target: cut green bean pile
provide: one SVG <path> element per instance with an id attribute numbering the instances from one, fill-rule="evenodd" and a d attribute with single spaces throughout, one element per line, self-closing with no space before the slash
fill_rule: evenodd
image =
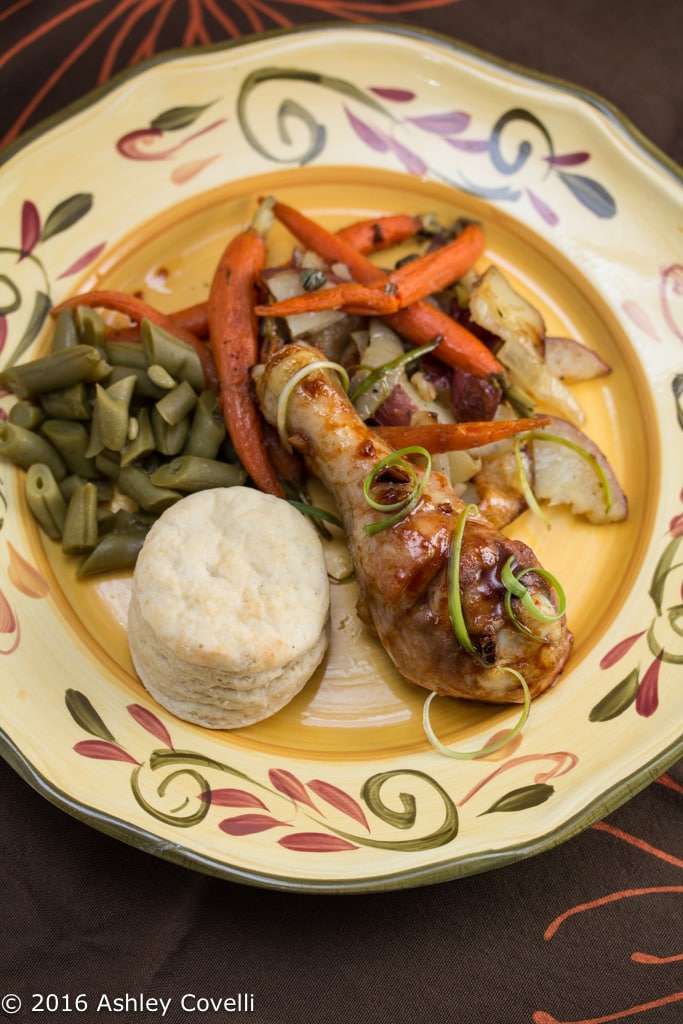
<path id="1" fill-rule="evenodd" d="M 50 354 L 0 372 L 0 386 L 17 396 L 6 421 L 0 421 L 0 454 L 26 471 L 26 498 L 29 509 L 48 537 L 60 543 L 65 555 L 79 557 L 78 577 L 132 568 L 150 525 L 167 508 L 191 491 L 244 484 L 248 475 L 235 458 L 214 390 L 207 389 L 198 356 L 190 346 L 147 320 L 141 323 L 141 343 L 107 340 L 103 318 L 93 309 L 80 308 L 58 314 Z"/>

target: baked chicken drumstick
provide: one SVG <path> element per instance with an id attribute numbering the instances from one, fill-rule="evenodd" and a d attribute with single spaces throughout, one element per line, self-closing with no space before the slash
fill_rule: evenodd
<path id="1" fill-rule="evenodd" d="M 563 615 L 557 618 L 558 597 L 529 547 L 498 532 L 480 515 L 471 515 L 444 475 L 432 472 L 418 502 L 404 517 L 377 532 L 371 532 L 384 514 L 367 501 L 367 482 L 372 472 L 371 498 L 385 506 L 401 500 L 414 486 L 415 479 L 399 465 L 376 468 L 393 450 L 360 419 L 334 373 L 315 348 L 293 343 L 275 352 L 255 374 L 256 395 L 264 415 L 303 456 L 310 471 L 324 483 L 336 501 L 345 529 L 359 589 L 358 613 L 363 621 L 378 637 L 401 674 L 410 681 L 440 694 L 495 703 L 522 702 L 525 692 L 513 670 L 523 676 L 533 698 L 555 681 L 569 654 L 572 638 Z M 467 644 L 457 637 L 449 607 L 449 555 L 462 515 L 466 516 L 459 548 L 459 598 Z M 517 596 L 511 596 L 500 575 L 508 562 L 542 616 L 539 620 Z M 414 464 L 418 480 L 422 471 Z"/>

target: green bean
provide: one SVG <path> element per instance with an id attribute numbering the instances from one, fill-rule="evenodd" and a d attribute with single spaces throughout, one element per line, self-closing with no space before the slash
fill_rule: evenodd
<path id="1" fill-rule="evenodd" d="M 107 341 L 105 345 L 105 350 L 108 362 L 113 366 L 118 366 L 135 367 L 139 369 L 146 370 L 149 364 L 147 357 L 142 345 L 138 342 L 112 341 Z"/>
<path id="2" fill-rule="evenodd" d="M 79 344 L 79 335 L 72 309 L 64 309 L 58 315 L 55 321 L 51 342 L 51 349 L 53 352 Z"/>
<path id="3" fill-rule="evenodd" d="M 106 388 L 99 384 L 95 385 L 96 390 L 90 439 L 90 443 L 86 452 L 87 456 L 95 456 L 104 448 L 118 453 L 122 450 L 128 439 L 129 409 L 135 383 L 135 376 L 128 376 Z"/>
<path id="4" fill-rule="evenodd" d="M 97 475 L 94 458 L 85 456 L 89 441 L 89 432 L 82 422 L 66 420 L 50 419 L 43 422 L 40 432 L 49 440 L 65 459 L 69 471 L 89 479 L 94 479 Z"/>
<path id="5" fill-rule="evenodd" d="M 155 405 L 151 413 L 151 421 L 155 439 L 155 446 L 162 455 L 171 456 L 178 455 L 183 449 L 189 431 L 190 423 L 189 417 L 182 419 L 179 423 L 170 425 L 163 418 Z"/>
<path id="6" fill-rule="evenodd" d="M 115 512 L 111 527 L 115 532 L 123 533 L 138 530 L 147 532 L 159 516 L 154 513 L 148 513 L 138 509 L 135 512 L 125 508 L 117 508 Z"/>
<path id="7" fill-rule="evenodd" d="M 141 323 L 141 338 L 143 347 L 150 364 L 158 364 L 165 368 L 177 381 L 187 380 L 197 393 L 205 389 L 204 373 L 198 355 L 192 347 L 157 325 L 144 318 Z"/>
<path id="8" fill-rule="evenodd" d="M 175 426 L 192 412 L 197 402 L 197 395 L 188 382 L 184 380 L 172 390 L 168 391 L 166 395 L 156 403 L 156 409 L 166 423 L 171 426 Z"/>
<path id="9" fill-rule="evenodd" d="M 150 399 L 157 400 L 163 397 L 164 393 L 163 389 L 155 385 L 148 375 L 146 369 L 127 365 L 116 365 L 112 369 L 108 382 L 109 385 L 117 382 L 132 375 L 135 379 L 134 393 L 141 399 Z"/>
<path id="10" fill-rule="evenodd" d="M 97 346 L 104 346 L 106 329 L 103 317 L 94 308 L 83 306 L 78 306 L 74 311 L 74 318 L 77 331 L 82 343 Z"/>
<path id="11" fill-rule="evenodd" d="M 49 466 L 41 463 L 33 463 L 28 469 L 26 479 L 26 497 L 29 508 L 34 517 L 47 535 L 52 539 L 57 540 L 62 537 L 67 509 L 67 504 L 61 492 L 58 484 Z"/>
<path id="12" fill-rule="evenodd" d="M 86 558 L 82 560 L 76 571 L 77 577 L 81 577 L 116 571 L 129 570 L 134 567 L 139 552 L 145 540 L 146 531 L 141 529 L 132 529 L 126 532 L 111 532 L 103 535 L 94 549 Z"/>
<path id="13" fill-rule="evenodd" d="M 220 410 L 217 393 L 212 391 L 203 391 L 199 396 L 192 420 L 190 431 L 184 449 L 184 454 L 195 455 L 206 458 L 215 458 L 226 435 L 225 421 Z"/>
<path id="14" fill-rule="evenodd" d="M 80 554 L 93 550 L 97 544 L 98 536 L 98 497 L 97 490 L 92 482 L 87 482 L 74 491 L 68 504 L 62 537 L 62 550 L 66 555 Z"/>
<path id="15" fill-rule="evenodd" d="M 126 466 L 145 457 L 153 452 L 156 446 L 156 441 L 151 422 L 148 407 L 142 406 L 137 417 L 137 435 L 128 441 L 121 452 L 121 466 Z"/>
<path id="16" fill-rule="evenodd" d="M 9 422 L 29 430 L 33 430 L 37 429 L 44 418 L 42 408 L 29 400 L 21 400 L 16 402 L 11 408 L 8 416 Z"/>
<path id="17" fill-rule="evenodd" d="M 173 504 L 181 497 L 180 492 L 165 488 L 155 486 L 146 472 L 138 467 L 130 465 L 121 467 L 118 479 L 118 485 L 121 492 L 134 499 L 143 510 L 149 512 L 160 513 Z"/>
<path id="18" fill-rule="evenodd" d="M 58 390 L 80 381 L 91 382 L 102 380 L 109 374 L 111 368 L 96 348 L 89 345 L 80 344 L 65 348 L 29 362 L 11 367 L 0 373 L 0 386 L 22 398 L 50 391 Z"/>
<path id="19" fill-rule="evenodd" d="M 153 384 L 164 391 L 169 391 L 177 386 L 177 382 L 173 376 L 162 366 L 158 364 L 153 364 L 147 367 L 147 373 L 148 377 Z"/>
<path id="20" fill-rule="evenodd" d="M 27 469 L 33 463 L 43 463 L 49 466 L 56 480 L 62 480 L 67 474 L 67 467 L 61 455 L 48 440 L 40 435 L 8 421 L 0 421 L 0 454 L 22 468 Z"/>
<path id="21" fill-rule="evenodd" d="M 64 500 L 68 503 L 75 490 L 87 482 L 92 482 L 97 489 L 99 502 L 104 502 L 109 501 L 113 498 L 114 490 L 111 480 L 100 476 L 92 481 L 88 481 L 74 472 L 59 482 L 59 488 Z"/>
<path id="22" fill-rule="evenodd" d="M 218 487 L 228 487 L 245 483 L 247 474 L 242 468 L 236 465 L 196 456 L 181 455 L 169 462 L 161 465 L 152 473 L 150 478 L 153 484 L 164 487 L 173 487 L 184 492 L 190 492 Z"/>
<path id="23" fill-rule="evenodd" d="M 96 467 L 99 473 L 111 480 L 117 480 L 119 475 L 121 460 L 120 454 L 116 452 L 103 450 L 96 455 L 95 460 Z"/>
<path id="24" fill-rule="evenodd" d="M 59 390 L 42 393 L 38 397 L 43 413 L 50 418 L 84 421 L 90 420 L 92 413 L 92 407 L 89 399 L 87 386 L 84 382 L 80 381 Z"/>

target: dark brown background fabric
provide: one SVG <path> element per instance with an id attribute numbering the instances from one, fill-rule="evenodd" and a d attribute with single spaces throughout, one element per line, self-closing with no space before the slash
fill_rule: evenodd
<path id="1" fill-rule="evenodd" d="M 634 1020 L 644 1024 L 678 1024 L 683 1018 L 683 765 L 679 763 L 616 812 L 558 848 L 496 871 L 425 888 L 384 894 L 316 897 L 249 888 L 204 876 L 120 843 L 56 809 L 0 760 L 0 1020 L 215 1022 L 246 1017 L 258 1024 L 373 1022 L 377 1024 L 540 1024 Z M 539 0 L 417 0 L 413 3 L 315 2 L 300 3 L 157 0 L 138 24 L 138 30 L 163 9 L 166 16 L 156 42 L 157 50 L 227 39 L 226 13 L 239 34 L 278 26 L 336 20 L 396 22 L 437 31 L 507 60 L 590 89 L 620 109 L 639 131 L 675 161 L 683 162 L 683 6 L 679 0 L 578 0 L 562 3 Z M 108 58 L 112 35 L 133 5 L 111 0 L 4 0 L 0 7 L 0 138 L 6 143 L 98 84 L 103 74 L 123 70 L 136 55 L 135 33 L 123 42 L 110 68 Z M 206 998 L 231 997 L 241 991 L 253 997 L 253 1009 L 241 1013 L 181 1008 L 184 993 Z M 33 993 L 57 996 L 59 1011 L 37 1013 Z M 16 992 L 25 1005 L 17 1014 L 4 1013 L 2 996 Z M 82 43 L 107 16 L 113 27 L 86 48 Z M 88 1012 L 64 1009 L 80 992 L 87 996 Z M 200 11 L 205 39 L 189 30 Z M 150 999 L 172 1000 L 166 1015 Z M 547 931 L 566 914 L 558 930 Z"/>

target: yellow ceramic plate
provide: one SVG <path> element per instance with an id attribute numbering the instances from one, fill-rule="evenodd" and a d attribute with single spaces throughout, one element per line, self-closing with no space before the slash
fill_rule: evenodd
<path id="1" fill-rule="evenodd" d="M 628 521 L 599 529 L 555 510 L 550 530 L 529 514 L 514 527 L 565 585 L 576 649 L 559 684 L 535 702 L 519 743 L 486 760 L 454 761 L 434 752 L 424 737 L 420 718 L 424 694 L 399 678 L 357 622 L 352 584 L 333 588 L 333 634 L 328 660 L 293 704 L 267 722 L 234 733 L 204 731 L 176 719 L 149 699 L 132 671 L 124 632 L 129 581 L 122 577 L 84 584 L 36 529 L 26 511 L 20 471 L 0 466 L 0 633 L 2 753 L 26 780 L 65 811 L 138 847 L 215 875 L 274 888 L 335 892 L 402 888 L 489 869 L 562 842 L 640 790 L 682 753 L 683 573 L 683 267 L 680 262 L 683 201 L 680 173 L 599 100 L 566 85 L 525 74 L 444 39 L 402 30 L 336 26 L 265 37 L 236 46 L 169 55 L 116 80 L 0 155 L 0 364 L 37 355 L 47 342 L 47 308 L 70 293 L 99 284 L 138 292 L 167 310 L 205 297 L 215 259 L 230 235 L 249 220 L 257 195 L 272 193 L 333 225 L 366 214 L 408 209 L 480 217 L 486 228 L 488 253 L 542 309 L 549 333 L 570 335 L 597 349 L 612 366 L 612 375 L 577 388 L 589 432 L 608 455 L 630 498 Z M 441 700 L 433 720 L 444 741 L 472 751 L 515 721 L 517 712 Z M 6 417 L 12 399 L 2 396 L 0 408 Z M 276 231 L 273 252 L 287 243 Z"/>

